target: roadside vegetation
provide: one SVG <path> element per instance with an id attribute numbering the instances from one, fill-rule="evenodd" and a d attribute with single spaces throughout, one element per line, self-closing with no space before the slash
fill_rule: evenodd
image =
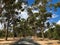
<path id="1" fill-rule="evenodd" d="M 48 23 L 47 21 L 52 18 L 52 12 L 48 12 L 47 8 L 49 8 L 50 11 L 53 10 L 53 6 L 54 8 L 54 12 L 56 12 L 58 7 L 59 9 L 60 7 L 60 2 L 58 2 L 54 4 L 50 3 L 53 1 L 51 0 L 35 0 L 35 1 L 31 6 L 31 7 L 28 6 L 28 2 L 25 0 L 18 0 L 16 3 L 16 0 L 0 0 L 0 23 L 3 24 L 4 24 L 4 29 L 2 30 L 0 30 L 0 38 L 5 37 L 5 40 L 8 40 L 8 37 L 13 37 L 13 38 L 17 37 L 21 37 L 32 36 L 42 37 L 44 41 L 44 38 L 55 39 L 56 39 L 60 40 L 60 25 L 55 24 L 51 23 L 54 25 L 51 26 L 49 21 Z M 26 10 L 28 14 L 28 18 L 26 19 L 19 17 L 19 14 L 21 14 L 21 12 L 25 11 Z M 34 11 L 38 10 L 39 11 L 34 13 L 33 10 L 36 10 Z M 44 32 L 47 28 L 48 30 L 45 32 Z M 23 5 L 24 3 L 25 7 L 23 7 Z M 51 27 L 55 26 L 54 28 Z"/>

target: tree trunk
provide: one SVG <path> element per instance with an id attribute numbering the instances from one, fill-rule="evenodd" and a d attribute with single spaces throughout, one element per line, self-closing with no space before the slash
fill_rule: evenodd
<path id="1" fill-rule="evenodd" d="M 9 26 L 9 22 L 8 20 L 6 32 L 6 34 L 5 38 L 6 36 L 5 40 L 9 39 L 8 38 L 8 32 Z"/>
<path id="2" fill-rule="evenodd" d="M 15 24 L 13 24 L 13 38 L 14 40 L 16 36 L 17 37 L 15 29 Z"/>
<path id="3" fill-rule="evenodd" d="M 44 40 L 44 32 L 42 27 L 41 31 L 43 40 Z"/>
<path id="4" fill-rule="evenodd" d="M 9 39 L 8 38 L 8 28 L 6 31 L 6 39 L 5 40 Z"/>
<path id="5" fill-rule="evenodd" d="M 12 16 L 13 26 L 13 38 L 14 40 L 16 36 L 15 27 L 15 23 L 16 25 L 14 15 L 10 15 Z"/>
<path id="6" fill-rule="evenodd" d="M 44 40 L 44 33 L 42 31 L 42 37 Z"/>

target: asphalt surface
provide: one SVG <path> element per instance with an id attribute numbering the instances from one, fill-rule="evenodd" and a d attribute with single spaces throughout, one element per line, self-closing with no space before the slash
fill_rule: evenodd
<path id="1" fill-rule="evenodd" d="M 31 37 L 26 37 L 24 38 L 23 38 L 13 44 L 10 45 L 41 45 L 33 41 Z"/>

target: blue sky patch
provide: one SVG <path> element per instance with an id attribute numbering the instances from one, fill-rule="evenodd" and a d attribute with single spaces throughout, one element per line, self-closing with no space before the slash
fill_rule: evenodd
<path id="1" fill-rule="evenodd" d="M 57 8 L 57 11 L 55 12 L 54 10 L 52 10 L 53 15 L 54 14 L 57 15 L 58 17 L 55 18 L 52 18 L 50 19 L 50 22 L 56 22 L 60 20 L 60 8 Z M 60 2 L 60 0 L 52 0 L 52 2 L 50 3 L 55 4 L 55 3 Z M 34 3 L 34 0 L 28 0 L 28 3 L 30 5 Z M 51 11 L 47 8 L 48 11 Z M 54 8 L 53 8 L 54 9 Z"/>

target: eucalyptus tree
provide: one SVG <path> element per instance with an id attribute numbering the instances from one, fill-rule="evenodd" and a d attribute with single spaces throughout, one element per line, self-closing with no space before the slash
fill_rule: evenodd
<path id="1" fill-rule="evenodd" d="M 21 29 L 19 29 L 21 33 L 21 34 L 23 37 L 28 36 L 32 33 L 29 23 L 27 21 L 27 19 L 26 21 L 23 17 L 20 22 L 18 23 L 20 23 L 20 27 L 19 28 Z"/>
<path id="2" fill-rule="evenodd" d="M 53 31 L 53 39 L 60 39 L 60 25 L 56 24 L 55 23 L 55 27 Z"/>
<path id="3" fill-rule="evenodd" d="M 50 5 L 47 5 L 48 4 L 48 1 L 47 0 L 35 0 L 35 3 L 32 5 L 32 7 L 28 9 L 28 14 L 29 14 L 29 17 L 30 19 L 29 20 L 30 22 L 29 22 L 31 26 L 34 28 L 35 32 L 38 29 L 39 26 L 42 34 L 42 36 L 44 38 L 44 34 L 43 33 L 44 33 L 44 29 L 45 29 L 45 24 L 44 24 L 48 19 L 50 17 L 50 19 L 52 14 L 50 12 L 47 12 L 46 7 Z M 35 10 L 36 11 L 36 9 L 38 10 L 38 13 L 33 13 L 32 10 Z M 38 18 L 37 21 L 36 18 Z M 36 33 L 36 32 L 35 33 Z"/>
<path id="4" fill-rule="evenodd" d="M 1 20 L 4 21 L 5 20 L 6 23 L 5 28 L 7 27 L 6 32 L 6 39 L 7 41 L 9 27 L 12 25 L 13 25 L 13 32 L 15 35 L 15 30 L 14 32 L 16 24 L 18 18 L 18 14 L 21 13 L 17 11 L 23 10 L 22 9 L 22 5 L 21 7 L 22 2 L 26 2 L 25 3 L 27 2 L 23 0 L 0 0 L 0 6 L 1 4 L 0 8 L 1 6 L 0 11 L 1 9 L 0 14 L 0 16 L 3 17 L 2 19 L 5 17 L 7 19 Z"/>
<path id="5" fill-rule="evenodd" d="M 28 11 L 29 18 L 28 16 L 27 22 L 32 28 L 32 29 L 36 31 L 36 30 L 39 26 L 42 34 L 43 39 L 44 37 L 44 33 L 43 33 L 45 28 L 45 24 L 44 23 L 50 18 L 51 18 L 52 13 L 51 15 L 51 13 L 47 11 L 47 8 L 52 9 L 53 5 L 55 8 L 60 7 L 60 2 L 59 2 L 55 4 L 50 4 L 52 3 L 49 4 L 50 1 L 51 3 L 51 0 L 34 0 L 36 1 L 32 4 L 34 5 L 31 5 L 31 8 L 27 8 L 26 10 Z M 25 3 L 27 3 L 27 0 L 0 0 L 0 16 L 3 17 L 5 17 L 5 19 L 2 18 L 2 21 L 0 22 L 6 22 L 7 26 L 6 33 L 6 41 L 8 36 L 8 31 L 11 24 L 13 25 L 13 31 L 15 35 L 15 30 L 14 32 L 16 24 L 18 21 L 19 23 L 18 19 L 18 15 L 20 12 L 20 11 L 24 11 L 25 8 L 21 8 L 24 7 L 22 5 L 23 1 Z M 34 10 L 36 10 L 37 9 L 39 13 L 38 14 L 34 14 L 33 11 Z M 36 17 L 40 19 L 36 20 Z M 6 25 L 4 23 L 5 27 L 6 29 Z M 24 23 L 26 23 L 25 21 Z M 18 12 L 19 12 L 19 13 L 18 13 Z"/>

